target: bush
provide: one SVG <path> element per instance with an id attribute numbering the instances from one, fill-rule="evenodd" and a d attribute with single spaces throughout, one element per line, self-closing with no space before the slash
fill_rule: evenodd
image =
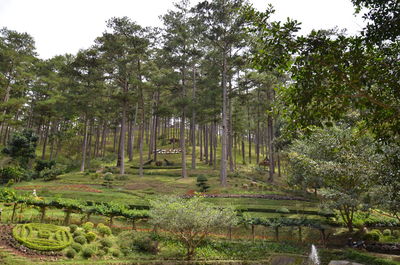
<path id="1" fill-rule="evenodd" d="M 392 235 L 396 238 L 400 238 L 400 230 L 394 230 L 392 233 Z"/>
<path id="2" fill-rule="evenodd" d="M 117 249 L 112 249 L 111 252 L 112 256 L 117 258 L 121 256 L 121 251 Z"/>
<path id="3" fill-rule="evenodd" d="M 62 165 L 57 165 L 51 168 L 46 168 L 40 172 L 40 177 L 47 181 L 55 180 L 57 177 L 58 176 L 64 174 L 66 171 L 66 166 Z"/>
<path id="4" fill-rule="evenodd" d="M 386 229 L 383 231 L 383 235 L 386 236 L 391 236 L 392 234 L 391 230 L 390 229 Z"/>
<path id="5" fill-rule="evenodd" d="M 50 169 L 54 166 L 56 165 L 56 161 L 52 160 L 37 160 L 36 163 L 34 170 L 38 173 L 44 170 L 45 169 Z"/>
<path id="6" fill-rule="evenodd" d="M 106 255 L 107 254 L 103 249 L 99 249 L 96 254 L 97 256 L 102 257 Z"/>
<path id="7" fill-rule="evenodd" d="M 6 184 L 10 182 L 11 181 L 15 182 L 19 182 L 22 179 L 23 175 L 23 169 L 18 166 L 9 166 L 1 169 L 0 170 L 0 178 L 1 184 Z"/>
<path id="8" fill-rule="evenodd" d="M 83 236 L 85 234 L 81 231 L 83 230 L 76 230 L 73 234 L 73 236 L 74 238 L 79 236 Z"/>
<path id="9" fill-rule="evenodd" d="M 100 244 L 104 247 L 108 247 L 108 248 L 112 247 L 113 243 L 112 240 L 111 240 L 108 238 L 104 238 L 100 240 Z"/>
<path id="10" fill-rule="evenodd" d="M 137 233 L 134 235 L 133 244 L 133 248 L 139 251 L 148 253 L 157 254 L 158 252 L 158 241 L 153 240 L 149 235 Z"/>
<path id="11" fill-rule="evenodd" d="M 210 187 L 207 182 L 208 182 L 208 180 L 206 176 L 202 175 L 201 175 L 197 177 L 197 184 L 195 184 L 199 187 L 199 191 L 202 192 L 206 192 L 208 191 Z"/>
<path id="12" fill-rule="evenodd" d="M 364 236 L 364 240 L 369 241 L 379 241 L 380 237 L 380 233 L 374 230 L 372 230 L 372 231 L 365 234 Z"/>
<path id="13" fill-rule="evenodd" d="M 83 224 L 82 227 L 85 231 L 86 232 L 88 232 L 92 230 L 94 226 L 95 225 L 91 222 L 87 222 Z"/>
<path id="14" fill-rule="evenodd" d="M 88 246 L 82 249 L 82 256 L 85 258 L 89 258 L 93 256 L 95 252 L 93 248 Z"/>
<path id="15" fill-rule="evenodd" d="M 77 253 L 74 249 L 70 248 L 72 249 L 68 249 L 66 253 L 66 256 L 71 259 L 75 257 Z"/>
<path id="16" fill-rule="evenodd" d="M 92 232 L 88 232 L 85 236 L 87 240 L 89 243 L 93 241 L 96 237 L 96 234 Z"/>
<path id="17" fill-rule="evenodd" d="M 69 226 L 70 230 L 71 233 L 75 233 L 77 230 L 78 226 L 76 224 L 72 224 Z"/>
<path id="18" fill-rule="evenodd" d="M 108 235 L 108 236 L 112 234 L 111 231 L 111 230 L 108 226 L 102 225 L 103 226 L 99 226 L 98 225 L 97 230 L 102 236 Z"/>
<path id="19" fill-rule="evenodd" d="M 86 237 L 82 236 L 78 236 L 74 238 L 74 241 L 82 245 L 86 243 L 87 242 Z"/>
<path id="20" fill-rule="evenodd" d="M 80 252 L 82 249 L 82 245 L 78 243 L 75 242 L 71 244 L 71 248 L 75 250 L 76 252 Z"/>

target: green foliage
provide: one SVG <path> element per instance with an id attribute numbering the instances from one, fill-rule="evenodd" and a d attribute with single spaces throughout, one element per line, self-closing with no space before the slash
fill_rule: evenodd
<path id="1" fill-rule="evenodd" d="M 365 200 L 368 196 L 377 174 L 377 170 L 381 156 L 375 153 L 375 151 L 372 138 L 367 135 L 360 136 L 356 130 L 341 125 L 314 129 L 310 135 L 294 142 L 289 153 L 290 183 L 305 188 L 324 188 L 322 193 L 325 206 L 333 210 L 338 210 L 349 230 L 353 230 L 353 217 L 355 212 L 363 205 L 367 208 L 369 206 Z"/>
<path id="2" fill-rule="evenodd" d="M 157 254 L 159 250 L 158 247 L 158 241 L 155 240 L 151 235 L 142 233 L 135 233 L 131 236 L 133 236 L 132 247 L 136 250 L 142 252 L 154 254 Z"/>
<path id="3" fill-rule="evenodd" d="M 82 230 L 77 230 L 73 233 L 73 237 L 83 236 L 84 234 Z"/>
<path id="4" fill-rule="evenodd" d="M 67 250 L 66 255 L 67 257 L 71 259 L 75 257 L 77 253 L 77 251 L 75 249 L 71 248 Z"/>
<path id="5" fill-rule="evenodd" d="M 64 174 L 66 171 L 66 166 L 62 165 L 56 165 L 50 168 L 46 168 L 41 171 L 39 175 L 39 177 L 43 178 L 46 181 L 56 180 L 57 176 Z"/>
<path id="6" fill-rule="evenodd" d="M 0 171 L 0 180 L 2 184 L 6 184 L 10 182 L 10 181 L 15 182 L 19 182 L 22 178 L 24 174 L 23 169 L 18 166 L 6 166 L 8 167 L 1 168 Z"/>
<path id="7" fill-rule="evenodd" d="M 52 160 L 36 160 L 36 164 L 34 170 L 38 173 L 45 169 L 50 169 L 54 166 L 56 165 L 56 161 Z"/>
<path id="8" fill-rule="evenodd" d="M 195 197 L 188 199 L 184 199 L 176 197 L 165 197 L 151 202 L 152 209 L 151 207 L 149 214 L 151 218 L 149 222 L 174 234 L 187 248 L 187 258 L 190 259 L 194 254 L 196 247 L 203 242 L 206 237 L 211 231 L 211 229 L 218 229 L 227 228 L 236 225 L 237 221 L 238 221 L 234 210 L 230 208 L 218 208 L 211 204 L 206 202 L 201 197 Z"/>
<path id="9" fill-rule="evenodd" d="M 91 222 L 87 222 L 83 224 L 82 227 L 85 231 L 85 232 L 89 232 L 90 231 L 94 228 L 94 224 Z"/>
<path id="10" fill-rule="evenodd" d="M 3 153 L 8 155 L 16 161 L 17 161 L 22 168 L 27 168 L 29 160 L 35 158 L 36 154 L 35 152 L 38 138 L 32 130 L 25 129 L 21 132 L 15 132 L 12 136 L 6 147 L 3 149 Z"/>
<path id="11" fill-rule="evenodd" d="M 112 188 L 112 186 L 114 179 L 113 174 L 111 172 L 107 172 L 106 174 L 105 172 L 103 179 L 104 177 L 104 181 L 102 185 L 108 188 Z"/>
<path id="12" fill-rule="evenodd" d="M 391 230 L 390 229 L 387 229 L 383 230 L 383 233 L 381 233 L 385 236 L 391 236 L 392 234 Z"/>
<path id="13" fill-rule="evenodd" d="M 392 234 L 395 238 L 400 239 L 400 230 L 394 230 Z"/>
<path id="14" fill-rule="evenodd" d="M 82 249 L 82 245 L 78 243 L 75 242 L 71 244 L 70 247 L 76 251 L 76 252 L 80 252 Z"/>
<path id="15" fill-rule="evenodd" d="M 109 227 L 105 225 L 99 225 L 97 226 L 97 230 L 102 236 L 106 236 L 106 235 L 108 236 L 112 234 L 110 227 Z"/>
<path id="16" fill-rule="evenodd" d="M 105 247 L 109 248 L 113 246 L 113 241 L 109 238 L 103 238 L 100 240 L 100 244 L 104 247 Z"/>
<path id="17" fill-rule="evenodd" d="M 92 246 L 87 246 L 83 248 L 81 254 L 82 252 L 82 257 L 86 258 L 87 259 L 91 257 L 95 254 L 95 251 Z"/>
<path id="18" fill-rule="evenodd" d="M 199 187 L 199 191 L 202 192 L 206 192 L 208 191 L 210 187 L 208 183 L 207 184 L 208 180 L 207 177 L 203 175 L 199 175 L 201 176 L 198 176 L 196 180 L 197 182 L 197 187 Z"/>
<path id="19" fill-rule="evenodd" d="M 111 251 L 110 251 L 112 256 L 116 258 L 120 257 L 122 254 L 120 250 L 116 249 L 111 249 Z"/>
<path id="20" fill-rule="evenodd" d="M 77 243 L 81 244 L 82 245 L 87 243 L 86 237 L 82 235 L 74 237 L 74 241 Z"/>
<path id="21" fill-rule="evenodd" d="M 89 243 L 95 240 L 96 238 L 96 234 L 92 232 L 89 232 L 85 234 L 85 236 L 87 240 Z"/>
<path id="22" fill-rule="evenodd" d="M 71 233 L 75 233 L 76 230 L 77 232 L 78 226 L 76 224 L 72 224 L 69 226 L 70 230 Z"/>
<path id="23" fill-rule="evenodd" d="M 375 231 L 371 231 L 367 233 L 363 236 L 364 240 L 369 241 L 379 241 L 381 236 L 381 234 L 379 232 Z"/>
<path id="24" fill-rule="evenodd" d="M 69 231 L 64 227 L 48 224 L 31 223 L 27 224 L 20 224 L 14 227 L 13 232 L 14 238 L 27 247 L 31 248 L 36 250 L 49 251 L 61 250 L 69 246 L 72 242 L 72 237 Z"/>

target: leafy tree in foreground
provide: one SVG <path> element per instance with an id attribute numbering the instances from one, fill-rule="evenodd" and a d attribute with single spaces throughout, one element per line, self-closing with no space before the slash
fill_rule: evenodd
<path id="1" fill-rule="evenodd" d="M 360 136 L 358 131 L 343 127 L 329 127 L 331 128 L 316 129 L 309 138 L 296 141 L 292 147 L 292 151 L 289 156 L 293 182 L 306 187 L 323 188 L 322 196 L 325 202 L 328 207 L 339 212 L 349 231 L 353 231 L 353 216 L 356 211 L 360 209 L 371 188 L 374 183 L 373 179 L 377 174 L 377 166 L 381 160 L 379 155 L 375 154 L 375 149 L 371 138 L 367 136 Z"/>
<path id="2" fill-rule="evenodd" d="M 22 132 L 18 132 L 14 133 L 12 137 L 7 146 L 3 149 L 3 153 L 7 154 L 14 160 L 18 162 L 21 167 L 27 168 L 30 159 L 32 159 L 36 157 L 35 151 L 37 144 L 38 138 L 32 130 L 23 130 Z"/>
<path id="3" fill-rule="evenodd" d="M 218 229 L 227 228 L 236 225 L 237 219 L 235 211 L 230 208 L 218 208 L 211 204 L 206 202 L 200 197 L 194 197 L 190 199 L 186 199 L 175 197 L 165 197 L 151 202 L 151 209 L 149 213 L 151 223 L 156 226 L 166 230 L 174 234 L 183 244 L 187 251 L 186 256 L 189 261 L 194 256 L 196 247 L 203 242 L 210 233 L 212 229 Z"/>

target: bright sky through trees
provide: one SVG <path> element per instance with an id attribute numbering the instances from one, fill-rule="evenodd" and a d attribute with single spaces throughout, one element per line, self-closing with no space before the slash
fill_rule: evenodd
<path id="1" fill-rule="evenodd" d="M 162 26 L 158 17 L 171 8 L 174 1 L 166 0 L 149 0 L 145 1 L 123 0 L 87 0 L 83 1 L 75 0 L 0 0 L 0 27 L 5 27 L 22 32 L 26 32 L 35 38 L 38 55 L 43 58 L 48 58 L 58 54 L 71 53 L 76 53 L 79 49 L 86 48 L 93 44 L 93 40 L 105 30 L 105 21 L 112 17 L 127 16 L 142 26 Z M 302 33 L 306 33 L 315 28 L 331 28 L 335 26 L 342 28 L 347 28 L 350 33 L 356 33 L 362 28 L 363 20 L 353 16 L 354 8 L 349 0 L 250 0 L 259 10 L 264 10 L 268 3 L 272 3 L 277 12 L 275 18 L 283 21 L 287 16 L 302 22 Z M 193 4 L 200 1 L 192 0 Z"/>

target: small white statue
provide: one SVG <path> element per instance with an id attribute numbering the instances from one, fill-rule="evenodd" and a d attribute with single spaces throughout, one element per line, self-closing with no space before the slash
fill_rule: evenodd
<path id="1" fill-rule="evenodd" d="M 32 193 L 34 197 L 37 197 L 36 189 L 33 189 L 33 193 Z"/>

